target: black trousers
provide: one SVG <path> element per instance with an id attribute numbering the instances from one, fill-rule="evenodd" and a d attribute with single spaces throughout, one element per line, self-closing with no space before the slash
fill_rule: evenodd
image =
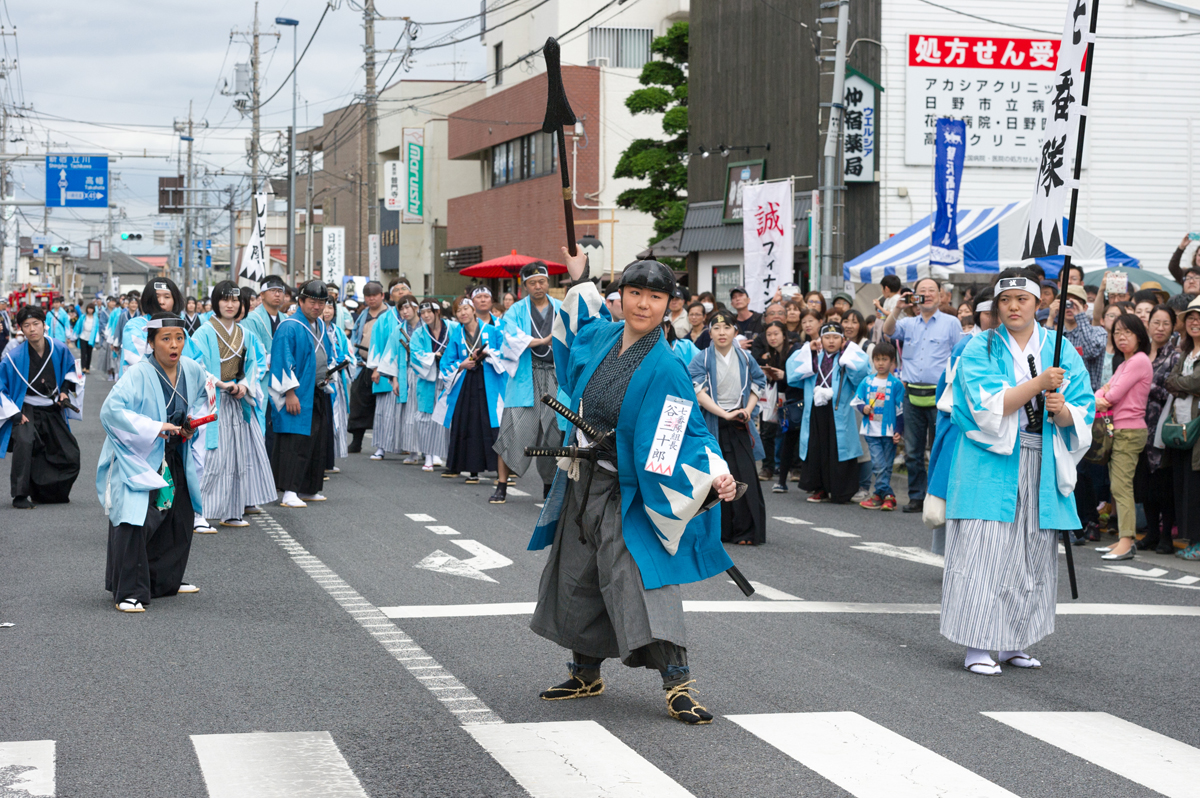
<path id="1" fill-rule="evenodd" d="M 78 343 L 81 356 L 81 366 L 84 371 L 90 370 L 93 346 L 85 341 L 80 340 Z"/>
<path id="2" fill-rule="evenodd" d="M 328 442 L 326 431 L 327 422 L 332 411 L 328 395 L 319 389 L 314 389 L 310 434 L 276 432 L 271 459 L 277 489 L 281 491 L 292 491 L 299 494 L 310 495 L 319 493 L 323 484 Z"/>
<path id="3" fill-rule="evenodd" d="M 53 407 L 39 407 L 24 403 L 22 413 L 30 420 L 22 425 L 19 417 L 13 419 L 9 448 L 12 455 L 10 478 L 12 498 L 28 496 L 36 503 L 64 503 L 69 501 L 70 492 L 80 470 L 80 451 L 77 442 L 63 417 L 61 409 Z"/>
<path id="4" fill-rule="evenodd" d="M 371 378 L 372 370 L 364 366 L 351 384 L 347 429 L 352 433 L 356 433 L 356 437 L 360 439 L 363 432 L 372 428 L 375 412 L 375 395 L 373 391 L 374 384 Z"/>

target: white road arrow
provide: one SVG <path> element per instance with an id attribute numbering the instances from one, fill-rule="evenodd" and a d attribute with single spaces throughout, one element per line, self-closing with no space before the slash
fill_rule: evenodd
<path id="1" fill-rule="evenodd" d="M 482 571 L 510 566 L 513 561 L 496 552 L 485 545 L 473 540 L 456 540 L 449 541 L 475 556 L 468 559 L 459 559 L 440 550 L 436 550 L 413 567 L 422 569 L 464 577 L 493 583 L 497 581 Z"/>

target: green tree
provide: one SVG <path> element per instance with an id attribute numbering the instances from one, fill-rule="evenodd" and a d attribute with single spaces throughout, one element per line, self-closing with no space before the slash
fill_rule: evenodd
<path id="1" fill-rule="evenodd" d="M 687 166 L 685 162 L 688 146 L 688 87 L 686 70 L 688 59 L 688 22 L 676 22 L 663 36 L 652 41 L 651 52 L 661 57 L 644 64 L 639 81 L 645 87 L 634 90 L 624 103 L 633 114 L 663 114 L 662 127 L 667 140 L 639 139 L 632 141 L 619 160 L 614 173 L 614 178 L 630 178 L 648 182 L 646 187 L 626 189 L 617 197 L 617 205 L 642 211 L 654 217 L 655 242 L 682 228 L 686 211 Z"/>

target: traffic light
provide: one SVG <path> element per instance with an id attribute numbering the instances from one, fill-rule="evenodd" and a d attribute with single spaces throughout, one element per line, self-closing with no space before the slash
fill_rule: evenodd
<path id="1" fill-rule="evenodd" d="M 70 246 L 50 246 L 50 254 L 67 254 L 70 250 Z"/>
<path id="2" fill-rule="evenodd" d="M 127 241 L 131 240 L 140 241 L 143 237 L 141 233 L 135 232 L 122 232 L 120 235 L 122 241 Z"/>

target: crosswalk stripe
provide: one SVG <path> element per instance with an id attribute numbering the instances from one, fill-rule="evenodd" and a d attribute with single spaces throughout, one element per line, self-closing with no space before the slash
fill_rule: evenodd
<path id="1" fill-rule="evenodd" d="M 213 734 L 191 736 L 210 798 L 368 798 L 366 793 L 328 732 L 261 733 Z"/>
<path id="2" fill-rule="evenodd" d="M 526 492 L 513 487 L 508 487 L 506 492 L 510 495 L 518 497 L 528 497 L 531 495 Z"/>
<path id="3" fill-rule="evenodd" d="M 460 533 L 450 526 L 442 525 L 430 525 L 425 528 L 439 535 L 457 535 Z"/>
<path id="4" fill-rule="evenodd" d="M 1196 798 L 1200 793 L 1200 750 L 1107 713 L 1101 712 L 984 712 L 982 714 L 1148 788 L 1171 798 Z M 1104 750 L 1096 745 L 1096 740 L 1113 740 L 1117 749 Z"/>
<path id="5" fill-rule="evenodd" d="M 427 523 L 436 521 L 436 519 L 429 515 L 421 513 L 413 513 L 411 514 L 405 514 L 409 519 L 416 522 Z"/>
<path id="6" fill-rule="evenodd" d="M 0 795 L 28 796 L 40 798 L 52 798 L 56 795 L 55 768 L 55 742 L 51 740 L 38 741 L 0 742 Z"/>
<path id="7" fill-rule="evenodd" d="M 848 538 L 858 538 L 861 536 L 833 528 L 817 527 L 813 527 L 813 531 L 828 535 L 833 537 Z"/>
<path id="8" fill-rule="evenodd" d="M 1017 798 L 1014 794 L 918 744 L 854 712 L 823 712 L 727 716 L 730 720 L 858 798 L 935 798 L 942 795 L 960 798 Z"/>
<path id="9" fill-rule="evenodd" d="M 810 525 L 812 523 L 795 517 L 774 517 L 775 520 L 792 525 Z"/>
<path id="10" fill-rule="evenodd" d="M 534 798 L 678 798 L 689 798 L 693 795 L 595 721 L 569 721 L 464 727 L 475 739 Z"/>

